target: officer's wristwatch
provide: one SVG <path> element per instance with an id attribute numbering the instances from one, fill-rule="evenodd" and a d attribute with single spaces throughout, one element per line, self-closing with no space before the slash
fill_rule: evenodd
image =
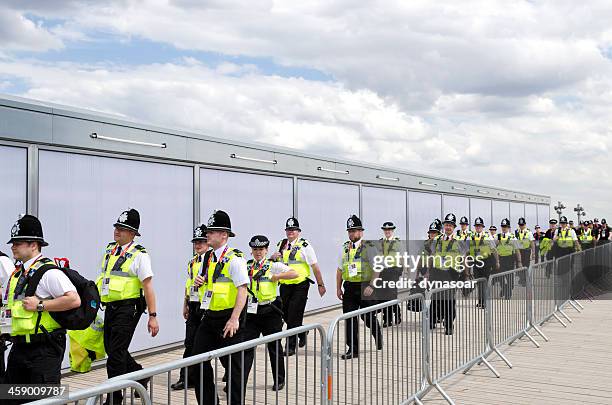
<path id="1" fill-rule="evenodd" d="M 156 317 L 157 315 L 157 313 L 155 312 L 150 312 L 149 315 L 149 317 Z"/>
<path id="2" fill-rule="evenodd" d="M 44 304 L 42 300 L 37 304 L 37 311 L 39 312 L 43 312 L 44 310 Z"/>

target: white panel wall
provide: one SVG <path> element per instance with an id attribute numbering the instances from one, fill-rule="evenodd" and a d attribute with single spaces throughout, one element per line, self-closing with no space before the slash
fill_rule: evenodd
<path id="1" fill-rule="evenodd" d="M 284 231 L 286 219 L 293 215 L 293 179 L 289 178 L 207 169 L 201 169 L 200 176 L 200 222 L 206 223 L 214 209 L 221 209 L 229 214 L 232 224 L 232 230 L 237 236 L 230 239 L 230 245 L 243 251 L 247 259 L 251 257 L 250 250 L 248 243 L 253 235 L 262 234 L 268 237 L 271 241 L 270 254 L 274 249 L 276 243 L 286 236 Z"/>
<path id="2" fill-rule="evenodd" d="M 470 201 L 471 217 L 471 225 L 473 224 L 476 217 L 481 217 L 484 221 L 486 230 L 492 223 L 492 211 L 491 200 L 485 199 L 471 198 Z"/>
<path id="3" fill-rule="evenodd" d="M 11 229 L 18 218 L 18 214 L 26 214 L 27 180 L 27 149 L 14 147 L 0 146 L 0 184 L 2 184 L 3 193 L 0 199 L 0 249 L 11 258 L 10 246 L 5 243 L 10 239 Z"/>
<path id="4" fill-rule="evenodd" d="M 537 213 L 538 221 L 540 225 L 543 229 L 547 229 L 549 220 L 552 218 L 550 213 L 550 209 L 549 205 L 539 204 L 537 206 Z M 556 214 L 555 217 L 556 219 Z"/>
<path id="5" fill-rule="evenodd" d="M 403 240 L 407 238 L 406 221 L 406 203 L 407 195 L 407 191 L 372 187 L 362 187 L 362 218 L 367 234 L 367 239 L 378 239 L 383 237 L 383 232 L 380 228 L 384 222 L 391 221 L 396 225 L 395 236 Z"/>
<path id="6" fill-rule="evenodd" d="M 113 240 L 113 226 L 119 214 L 128 207 L 137 208 L 141 215 L 141 237 L 136 240 L 146 247 L 152 259 L 160 327 L 159 336 L 151 339 L 146 330 L 147 316 L 142 317 L 130 349 L 137 350 L 184 340 L 184 322 L 181 313 L 186 264 L 192 253 L 191 243 L 193 218 L 193 168 L 187 167 L 47 151 L 40 151 L 40 216 L 50 245 L 44 252 L 51 257 L 68 257 L 73 267 L 89 278 L 94 279 L 98 274 L 103 253 L 107 243 Z"/>
<path id="7" fill-rule="evenodd" d="M 512 229 L 517 229 L 518 227 L 518 219 L 521 217 L 525 217 L 525 212 L 524 203 L 511 202 L 510 205 L 510 218 Z M 528 226 L 534 226 L 532 225 L 528 223 Z"/>
<path id="8" fill-rule="evenodd" d="M 441 212 L 442 208 L 442 197 L 438 194 L 415 192 L 408 192 L 409 206 L 409 239 L 408 250 L 411 254 L 415 254 L 421 251 L 423 246 L 422 241 L 426 239 L 429 226 L 436 218 L 443 219 Z"/>
<path id="9" fill-rule="evenodd" d="M 500 227 L 502 219 L 506 218 L 510 219 L 509 202 L 493 200 L 492 205 L 492 220 L 493 220 L 492 224 L 498 228 L 498 231 L 501 231 L 501 227 Z M 512 229 L 514 229 L 516 226 L 511 222 Z"/>
<path id="10" fill-rule="evenodd" d="M 443 195 L 442 202 L 443 207 L 442 211 L 444 216 L 450 213 L 455 214 L 457 221 L 457 226 L 459 226 L 459 222 L 461 217 L 463 216 L 467 217 L 470 224 L 474 223 L 470 217 L 469 206 L 469 199 L 465 197 Z"/>
<path id="11" fill-rule="evenodd" d="M 547 223 L 539 223 L 537 215 L 537 208 L 536 204 L 525 204 L 525 218 L 527 223 L 527 227 L 533 231 L 534 231 L 536 225 L 540 225 L 541 228 L 546 229 Z"/>
<path id="12" fill-rule="evenodd" d="M 359 212 L 359 193 L 358 186 L 335 183 L 306 180 L 298 180 L 298 214 L 303 236 L 311 242 L 315 250 L 328 292 L 323 298 L 319 297 L 317 290 L 311 286 L 307 310 L 319 308 L 340 303 L 335 294 L 336 288 L 336 275 L 339 258 L 342 252 L 342 244 L 348 240 L 346 229 L 346 222 L 348 217 Z M 374 231 L 367 229 L 365 233 L 365 238 Z"/>

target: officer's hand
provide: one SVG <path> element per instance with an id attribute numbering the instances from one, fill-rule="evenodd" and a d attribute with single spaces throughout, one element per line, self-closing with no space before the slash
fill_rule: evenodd
<path id="1" fill-rule="evenodd" d="M 152 335 L 150 336 L 154 337 L 158 334 L 159 330 L 159 326 L 158 324 L 157 317 L 149 317 L 148 320 L 148 326 L 147 324 L 148 332 Z"/>
<path id="2" fill-rule="evenodd" d="M 198 287 L 202 286 L 205 282 L 206 281 L 203 277 L 198 275 L 195 280 L 194 283 L 195 286 Z"/>
<path id="3" fill-rule="evenodd" d="M 37 306 L 40 300 L 36 297 L 35 296 L 31 296 L 29 297 L 25 297 L 23 300 L 23 307 L 28 311 L 37 311 Z"/>
<path id="4" fill-rule="evenodd" d="M 223 337 L 233 337 L 238 330 L 239 328 L 239 320 L 237 319 L 230 318 L 227 322 L 224 328 L 223 333 L 224 331 Z"/>
<path id="5" fill-rule="evenodd" d="M 325 286 L 321 285 L 319 285 L 318 288 L 319 293 L 322 298 L 325 295 L 326 291 L 326 290 Z"/>
<path id="6" fill-rule="evenodd" d="M 273 274 L 271 277 L 271 281 L 273 282 L 277 282 L 279 279 L 279 275 L 277 274 Z"/>
<path id="7" fill-rule="evenodd" d="M 271 260 L 275 261 L 279 259 L 282 256 L 280 252 L 276 252 L 272 254 L 271 259 Z"/>
<path id="8" fill-rule="evenodd" d="M 183 308 L 183 316 L 185 320 L 187 320 L 189 313 L 189 309 L 187 305 L 184 305 Z"/>
<path id="9" fill-rule="evenodd" d="M 337 289 L 337 296 L 339 300 L 343 300 L 343 294 L 342 289 Z"/>
<path id="10" fill-rule="evenodd" d="M 363 291 L 364 296 L 369 297 L 371 296 L 374 290 L 373 289 L 371 285 L 369 285 L 364 289 L 364 293 Z"/>

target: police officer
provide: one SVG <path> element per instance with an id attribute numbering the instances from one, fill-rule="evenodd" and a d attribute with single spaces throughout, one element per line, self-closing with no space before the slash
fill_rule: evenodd
<path id="1" fill-rule="evenodd" d="M 6 290 L 8 286 L 8 281 L 15 268 L 13 261 L 4 253 L 0 250 L 0 308 L 2 305 L 2 299 Z M 4 337 L 0 335 L 0 382 L 1 382 L 5 372 L 5 368 L 4 353 L 7 348 L 6 341 Z M 2 320 L 0 318 L 0 323 Z M 2 327 L 1 323 L 0 327 Z"/>
<path id="2" fill-rule="evenodd" d="M 469 224 L 468 218 L 464 216 L 463 215 L 460 219 L 460 227 L 461 228 L 456 231 L 456 235 L 459 240 L 466 240 L 470 238 L 471 232 L 468 228 Z"/>
<path id="3" fill-rule="evenodd" d="M 443 222 L 444 232 L 435 239 L 433 252 L 434 256 L 433 266 L 430 270 L 430 281 L 449 282 L 458 281 L 465 272 L 462 268 L 464 262 L 460 259 L 467 253 L 465 241 L 459 239 L 455 233 L 456 223 L 456 216 L 450 212 L 445 217 Z M 436 297 L 431 300 L 431 306 L 430 328 L 434 329 L 436 321 L 444 320 L 445 332 L 446 335 L 453 335 L 454 321 L 456 313 L 456 308 L 455 289 L 440 292 Z"/>
<path id="4" fill-rule="evenodd" d="M 593 226 L 589 220 L 584 220 L 582 226 L 577 233 L 578 238 L 580 242 L 582 250 L 588 249 L 594 247 L 594 238 L 592 232 L 592 228 L 589 226 Z"/>
<path id="5" fill-rule="evenodd" d="M 379 244 L 378 248 L 383 257 L 389 257 L 394 258 L 389 260 L 395 262 L 396 254 L 400 252 L 401 248 L 399 238 L 394 236 L 394 231 L 397 227 L 391 222 L 384 222 L 380 229 L 383 230 L 383 238 L 379 239 Z M 399 305 L 383 308 L 383 327 L 387 327 L 401 323 L 401 313 Z M 393 266 L 384 268 L 380 274 L 381 280 L 387 282 L 397 282 L 401 276 L 402 272 L 402 268 L 397 263 Z M 378 289 L 381 296 L 380 302 L 397 299 L 397 287 L 387 287 L 383 289 Z"/>
<path id="6" fill-rule="evenodd" d="M 102 261 L 101 272 L 96 282 L 99 290 L 102 303 L 105 307 L 104 316 L 104 346 L 108 357 L 106 365 L 108 379 L 130 372 L 141 370 L 142 366 L 135 361 L 128 350 L 136 328 L 142 314 L 148 308 L 148 317 L 147 328 L 152 337 L 156 336 L 159 330 L 156 308 L 156 302 L 152 279 L 153 275 L 150 257 L 145 248 L 135 242 L 135 237 L 139 236 L 140 218 L 139 212 L 134 209 L 129 209 L 121 213 L 114 225 L 114 241 L 107 245 Z M 122 402 L 122 392 L 118 391 L 107 395 L 106 404 Z M 139 381 L 146 389 L 149 379 L 144 379 Z"/>
<path id="7" fill-rule="evenodd" d="M 560 227 L 554 235 L 553 240 L 553 254 L 555 258 L 558 258 L 572 253 L 575 251 L 580 251 L 580 245 L 575 230 L 569 227 L 568 221 L 565 216 L 561 216 L 559 221 Z"/>
<path id="8" fill-rule="evenodd" d="M 534 237 L 535 253 L 535 262 L 539 264 L 541 254 L 540 251 L 540 243 L 544 236 L 544 233 L 541 232 L 541 227 L 537 224 L 534 228 L 533 239 Z"/>
<path id="9" fill-rule="evenodd" d="M 66 331 L 52 318 L 52 313 L 70 310 L 79 307 L 81 302 L 76 289 L 65 273 L 58 269 L 52 260 L 42 255 L 41 248 L 49 245 L 43 238 L 42 226 L 38 218 L 31 215 L 25 215 L 16 222 L 11 231 L 11 237 L 9 241 L 14 259 L 20 263 L 9 279 L 8 288 L 4 297 L 6 301 L 2 311 L 4 328 L 3 332 L 9 334 L 12 345 L 8 359 L 4 383 L 10 385 L 33 384 L 59 384 L 61 367 L 66 345 Z M 37 286 L 33 295 L 25 297 L 30 277 L 44 266 L 48 266 Z M 23 403 L 28 401 L 15 400 L 2 403 Z"/>
<path id="10" fill-rule="evenodd" d="M 289 217 L 286 222 L 285 232 L 287 237 L 277 243 L 277 251 L 270 258 L 275 261 L 281 261 L 290 267 L 298 273 L 298 277 L 294 279 L 280 279 L 280 296 L 282 300 L 284 317 L 288 329 L 302 326 L 303 320 L 310 284 L 315 282 L 310 278 L 311 270 L 315 277 L 320 297 L 325 294 L 326 290 L 315 252 L 311 244 L 305 239 L 300 237 L 301 230 L 297 218 Z M 295 354 L 296 342 L 296 337 L 292 336 L 287 339 L 286 355 L 291 356 Z M 299 336 L 299 348 L 306 345 L 306 334 L 302 332 Z"/>
<path id="11" fill-rule="evenodd" d="M 610 227 L 608 226 L 605 218 L 602 218 L 601 222 L 601 226 L 598 231 L 597 245 L 598 244 L 605 244 L 609 242 L 610 238 Z"/>
<path id="12" fill-rule="evenodd" d="M 424 277 L 429 275 L 429 271 L 432 267 L 433 263 L 432 257 L 434 253 L 435 243 L 436 238 L 440 235 L 441 231 L 441 224 L 434 221 L 429 226 L 427 234 L 427 239 L 423 243 L 423 249 L 421 253 L 422 259 L 419 263 L 420 274 L 417 274 L 415 281 L 417 283 Z"/>
<path id="13" fill-rule="evenodd" d="M 495 225 L 491 225 L 489 228 L 489 232 L 492 238 L 495 239 L 496 239 L 497 235 L 496 237 L 497 231 L 497 227 Z"/>
<path id="14" fill-rule="evenodd" d="M 501 221 L 502 232 L 497 235 L 496 242 L 500 265 L 499 272 L 507 271 L 522 267 L 522 261 L 516 238 L 514 234 L 510 232 L 510 220 L 506 218 Z M 507 299 L 511 298 L 514 285 L 514 274 L 510 274 L 505 276 L 500 280 L 502 288 L 501 292 L 501 296 Z"/>
<path id="15" fill-rule="evenodd" d="M 482 262 L 475 263 L 473 270 L 475 278 L 485 278 L 488 280 L 493 271 L 499 269 L 499 257 L 495 248 L 495 243 L 490 234 L 484 231 L 484 221 L 481 217 L 477 217 L 474 222 L 474 232 L 472 232 L 468 240 L 469 244 L 469 252 L 471 257 L 475 259 L 480 258 Z M 478 286 L 478 300 L 477 307 L 484 308 L 486 304 L 485 285 L 481 282 Z"/>
<path id="16" fill-rule="evenodd" d="M 241 251 L 228 246 L 228 239 L 236 235 L 232 232 L 230 218 L 226 212 L 217 209 L 211 216 L 207 224 L 207 240 L 213 250 L 208 259 L 203 265 L 204 291 L 200 307 L 203 312 L 201 322 L 196 333 L 192 354 L 195 355 L 239 343 L 244 340 L 244 319 L 247 296 L 247 287 L 250 282 L 247 270 L 247 264 Z M 243 352 L 221 358 L 222 365 L 229 374 L 229 378 L 227 382 L 229 386 L 227 403 L 231 405 L 244 403 L 243 395 L 248 378 L 248 365 L 252 362 L 253 350 L 247 350 Z M 195 394 L 199 404 L 216 405 L 218 402 L 212 367 L 210 361 L 205 361 L 202 366 L 203 374 L 200 378 L 200 367 L 195 367 Z M 200 386 L 201 378 L 204 386 Z M 203 397 L 199 396 L 202 390 Z"/>
<path id="17" fill-rule="evenodd" d="M 363 239 L 364 228 L 361 221 L 355 214 L 347 219 L 347 229 L 349 240 L 343 244 L 343 248 L 336 274 L 336 283 L 337 297 L 342 301 L 343 313 L 346 313 L 370 306 L 376 303 L 373 299 L 375 286 L 373 282 L 378 277 L 374 277 L 369 261 L 369 252 L 371 248 Z M 353 317 L 347 320 L 345 343 L 348 348 L 347 352 L 340 357 L 345 360 L 359 357 L 359 330 L 357 317 Z M 375 340 L 377 349 L 381 351 L 383 344 L 381 328 L 374 312 L 361 316 Z"/>
<path id="18" fill-rule="evenodd" d="M 277 293 L 279 280 L 288 280 L 299 277 L 298 272 L 281 262 L 272 262 L 267 259 L 268 248 L 270 243 L 268 238 L 262 234 L 251 237 L 249 244 L 253 258 L 247 262 L 247 266 L 250 282 L 247 310 L 246 340 L 256 339 L 261 335 L 265 336 L 282 331 L 283 325 L 281 300 Z M 274 382 L 272 386 L 273 391 L 283 390 L 285 383 L 285 367 L 284 360 L 281 356 L 282 348 L 279 340 L 267 344 L 267 348 Z"/>
<path id="19" fill-rule="evenodd" d="M 206 234 L 207 228 L 202 224 L 194 229 L 192 240 L 194 255 L 189 261 L 187 267 L 187 277 L 185 287 L 185 294 L 183 302 L 183 316 L 186 321 L 185 328 L 185 338 L 184 343 L 185 347 L 183 358 L 191 356 L 193 351 L 193 345 L 196 332 L 200 324 L 201 320 L 200 302 L 204 294 L 202 271 L 203 263 L 208 260 L 210 253 Z M 171 385 L 172 390 L 181 390 L 185 388 L 185 369 L 181 367 L 179 380 Z M 194 367 L 190 367 L 188 375 L 189 377 L 188 387 L 195 387 L 194 374 Z"/>
<path id="20" fill-rule="evenodd" d="M 519 228 L 515 230 L 515 236 L 519 249 L 519 253 L 521 257 L 521 261 L 522 265 L 528 267 L 535 254 L 535 243 L 532 232 L 527 228 L 525 218 L 521 217 L 518 221 Z M 522 286 L 526 286 L 526 272 L 521 272 L 519 275 L 519 281 Z"/>

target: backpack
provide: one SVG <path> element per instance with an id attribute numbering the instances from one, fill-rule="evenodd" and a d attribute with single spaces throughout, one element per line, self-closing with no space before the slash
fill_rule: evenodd
<path id="1" fill-rule="evenodd" d="M 46 271 L 53 269 L 59 269 L 64 273 L 75 287 L 80 298 L 81 302 L 80 306 L 70 310 L 58 312 L 49 312 L 50 316 L 63 328 L 70 330 L 82 330 L 86 329 L 95 321 L 101 302 L 100 296 L 95 282 L 85 278 L 75 270 L 70 268 L 68 261 L 63 259 L 65 265 L 58 265 L 49 263 L 42 266 L 30 276 L 25 291 L 25 296 L 34 296 L 37 287 L 42 277 Z M 42 314 L 39 313 L 38 323 Z M 56 259 L 59 264 L 63 261 Z"/>

